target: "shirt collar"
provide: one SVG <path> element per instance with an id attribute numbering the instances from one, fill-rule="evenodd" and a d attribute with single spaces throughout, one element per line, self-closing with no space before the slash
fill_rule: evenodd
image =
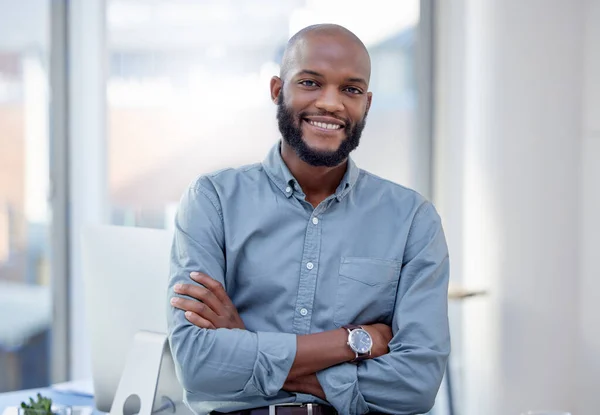
<path id="1" fill-rule="evenodd" d="M 289 170 L 282 157 L 280 151 L 281 142 L 277 142 L 270 150 L 262 164 L 267 174 L 284 195 L 289 198 L 296 192 L 301 192 L 301 188 L 292 174 Z M 335 193 L 336 200 L 341 201 L 347 195 L 357 181 L 360 170 L 356 165 L 353 160 L 349 157 L 346 171 Z"/>
<path id="2" fill-rule="evenodd" d="M 358 178 L 360 170 L 350 156 L 348 158 L 347 169 L 345 174 L 342 179 L 336 191 L 335 195 L 338 202 L 342 200 L 353 188 Z"/>

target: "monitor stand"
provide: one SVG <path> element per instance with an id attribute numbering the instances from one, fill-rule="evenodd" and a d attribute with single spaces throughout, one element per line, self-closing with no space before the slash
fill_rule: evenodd
<path id="1" fill-rule="evenodd" d="M 136 411 L 139 415 L 166 414 L 188 415 L 193 414 L 183 402 L 183 389 L 176 380 L 174 367 L 166 334 L 147 331 L 140 331 L 136 333 L 126 361 L 125 367 L 120 379 L 110 411 L 110 415 L 126 415 Z"/>

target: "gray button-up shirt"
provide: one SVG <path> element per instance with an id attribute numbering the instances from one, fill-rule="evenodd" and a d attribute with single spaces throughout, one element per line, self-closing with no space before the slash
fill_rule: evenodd
<path id="1" fill-rule="evenodd" d="M 426 412 L 432 406 L 442 378 L 450 348 L 447 312 L 448 252 L 439 216 L 432 205 L 416 192 L 361 170 L 350 160 L 344 177 L 335 193 L 313 208 L 285 164 L 276 144 L 263 163 L 221 171 L 198 178 L 183 195 L 176 218 L 168 296 L 173 296 L 173 285 L 177 283 L 196 284 L 188 275 L 193 271 L 203 272 L 223 283 L 248 330 L 228 329 L 207 330 L 198 328 L 187 321 L 182 311 L 169 306 L 169 339 L 179 378 L 185 390 L 188 404 L 197 414 L 217 409 L 223 412 L 289 402 L 323 402 L 312 396 L 281 391 L 296 354 L 296 335 L 332 330 L 347 324 L 386 323 L 392 327 L 394 335 L 386 355 L 356 364 L 346 363 L 318 372 L 317 376 L 330 404 L 342 414 L 360 414 L 370 412 L 409 414 Z"/>

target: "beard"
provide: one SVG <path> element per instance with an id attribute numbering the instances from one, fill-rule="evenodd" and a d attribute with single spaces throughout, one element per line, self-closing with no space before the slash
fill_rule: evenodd
<path id="1" fill-rule="evenodd" d="M 331 151 L 321 151 L 310 148 L 303 139 L 301 127 L 302 120 L 307 116 L 312 115 L 327 115 L 323 113 L 311 114 L 304 112 L 298 114 L 298 123 L 291 109 L 284 104 L 283 91 L 281 91 L 278 98 L 277 109 L 277 119 L 280 132 L 284 140 L 296 153 L 301 160 L 312 166 L 319 166 L 334 167 L 346 160 L 351 152 L 358 147 L 362 133 L 366 124 L 367 112 L 360 121 L 353 125 L 347 120 L 343 120 L 345 125 L 344 130 L 346 136 L 337 150 Z"/>

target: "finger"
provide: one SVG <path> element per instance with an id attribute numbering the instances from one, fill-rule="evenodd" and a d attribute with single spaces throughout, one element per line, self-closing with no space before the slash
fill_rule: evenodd
<path id="1" fill-rule="evenodd" d="M 220 315 L 224 315 L 224 306 L 222 302 L 208 289 L 204 287 L 191 284 L 176 284 L 173 288 L 176 293 L 190 297 L 201 301 L 209 306 L 216 314 Z"/>
<path id="2" fill-rule="evenodd" d="M 196 272 L 192 272 L 190 275 L 192 279 L 198 282 L 203 285 L 208 289 L 221 301 L 223 305 L 229 307 L 234 306 L 231 300 L 227 294 L 221 282 L 218 281 L 205 274 Z"/>
<path id="3" fill-rule="evenodd" d="M 216 327 L 208 320 L 191 311 L 186 311 L 185 314 L 186 319 L 192 323 L 193 324 L 201 328 L 208 329 L 216 329 Z"/>
<path id="4" fill-rule="evenodd" d="M 205 304 L 195 300 L 191 300 L 177 297 L 173 297 L 170 304 L 177 308 L 185 311 L 189 311 L 193 312 L 206 319 L 216 326 L 217 326 L 218 317 L 216 313 L 212 310 Z"/>

